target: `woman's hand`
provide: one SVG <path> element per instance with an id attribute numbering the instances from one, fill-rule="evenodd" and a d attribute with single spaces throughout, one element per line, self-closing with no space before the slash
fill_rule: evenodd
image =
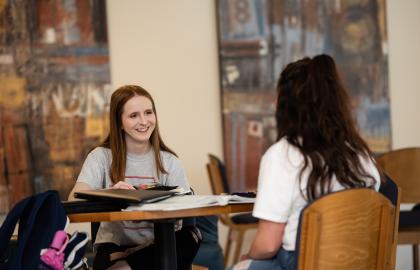
<path id="1" fill-rule="evenodd" d="M 132 185 L 128 183 L 123 181 L 120 181 L 118 182 L 114 185 L 111 187 L 109 188 L 114 189 L 128 189 L 135 190 L 136 188 Z"/>
<path id="2" fill-rule="evenodd" d="M 249 255 L 248 254 L 245 254 L 241 255 L 241 256 L 239 260 L 239 261 L 248 260 L 246 259 L 251 259 Z"/>

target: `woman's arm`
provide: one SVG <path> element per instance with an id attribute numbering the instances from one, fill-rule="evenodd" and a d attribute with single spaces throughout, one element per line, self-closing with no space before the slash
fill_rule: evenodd
<path id="1" fill-rule="evenodd" d="M 81 182 L 76 182 L 76 183 L 69 195 L 68 198 L 69 201 L 74 200 L 75 200 L 74 193 L 78 191 L 88 190 L 92 190 L 92 187 L 89 185 L 85 183 Z"/>
<path id="2" fill-rule="evenodd" d="M 75 199 L 74 194 L 75 192 L 85 190 L 90 190 L 94 189 L 88 184 L 83 182 L 76 182 L 76 183 L 68 198 L 68 200 L 73 200 Z M 114 189 L 130 189 L 135 190 L 134 186 L 128 183 L 123 181 L 119 181 L 114 185 L 109 188 Z"/>
<path id="3" fill-rule="evenodd" d="M 258 226 L 257 233 L 251 246 L 249 253 L 243 257 L 243 259 L 247 258 L 256 259 L 268 259 L 274 257 L 278 252 L 282 244 L 283 235 L 284 233 L 285 223 L 279 223 L 260 219 Z"/>

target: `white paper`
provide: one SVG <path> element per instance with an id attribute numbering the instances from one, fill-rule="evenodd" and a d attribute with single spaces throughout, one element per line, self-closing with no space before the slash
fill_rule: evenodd
<path id="1" fill-rule="evenodd" d="M 158 202 L 152 203 L 148 203 L 137 205 L 132 205 L 122 211 L 169 211 L 195 208 L 213 206 L 223 206 L 228 204 L 247 203 L 255 203 L 255 198 L 242 197 L 235 195 L 185 195 L 183 196 L 174 196 L 164 200 Z"/>

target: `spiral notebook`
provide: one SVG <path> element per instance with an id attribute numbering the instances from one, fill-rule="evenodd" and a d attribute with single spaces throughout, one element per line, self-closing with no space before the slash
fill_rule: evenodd
<path id="1" fill-rule="evenodd" d="M 86 190 L 75 192 L 75 197 L 77 198 L 90 200 L 115 200 L 124 201 L 130 203 L 146 203 L 153 202 L 161 200 L 168 198 L 172 196 L 177 193 L 175 191 L 159 190 L 144 190 L 140 189 L 136 190 L 120 189 L 101 189 L 99 190 Z"/>

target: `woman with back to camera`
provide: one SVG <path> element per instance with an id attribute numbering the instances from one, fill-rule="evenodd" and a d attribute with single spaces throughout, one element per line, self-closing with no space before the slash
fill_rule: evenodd
<path id="1" fill-rule="evenodd" d="M 373 156 L 366 143 L 358 133 L 350 109 L 350 99 L 341 82 L 333 59 L 327 55 L 319 55 L 312 58 L 304 58 L 287 65 L 281 73 L 277 86 L 278 95 L 276 113 L 278 140 L 265 153 L 261 159 L 256 202 L 252 214 L 260 219 L 256 235 L 249 252 L 241 257 L 241 261 L 235 265 L 232 269 L 282 269 L 295 269 L 295 245 L 299 216 L 303 208 L 310 202 L 328 193 L 344 189 L 367 187 L 379 189 L 380 175 L 373 160 Z"/>
<path id="2" fill-rule="evenodd" d="M 74 192 L 83 190 L 108 188 L 121 189 L 135 189 L 135 186 L 157 182 L 163 185 L 178 186 L 186 190 L 190 188 L 185 172 L 175 153 L 165 145 L 160 135 L 154 102 L 151 96 L 145 89 L 135 85 L 127 85 L 119 88 L 112 94 L 110 106 L 110 133 L 101 144 L 90 152 L 84 163 L 75 185 L 69 196 L 69 200 L 74 199 Z M 93 269 L 154 269 L 153 262 L 155 256 L 153 243 L 154 239 L 153 224 L 149 222 L 126 222 L 102 222 L 98 231 L 95 242 L 97 252 L 94 261 Z M 199 245 L 199 234 L 194 227 L 190 226 L 180 229 L 177 225 L 176 240 L 177 245 L 189 246 L 186 248 L 177 248 L 178 264 L 178 269 L 189 269 Z"/>

